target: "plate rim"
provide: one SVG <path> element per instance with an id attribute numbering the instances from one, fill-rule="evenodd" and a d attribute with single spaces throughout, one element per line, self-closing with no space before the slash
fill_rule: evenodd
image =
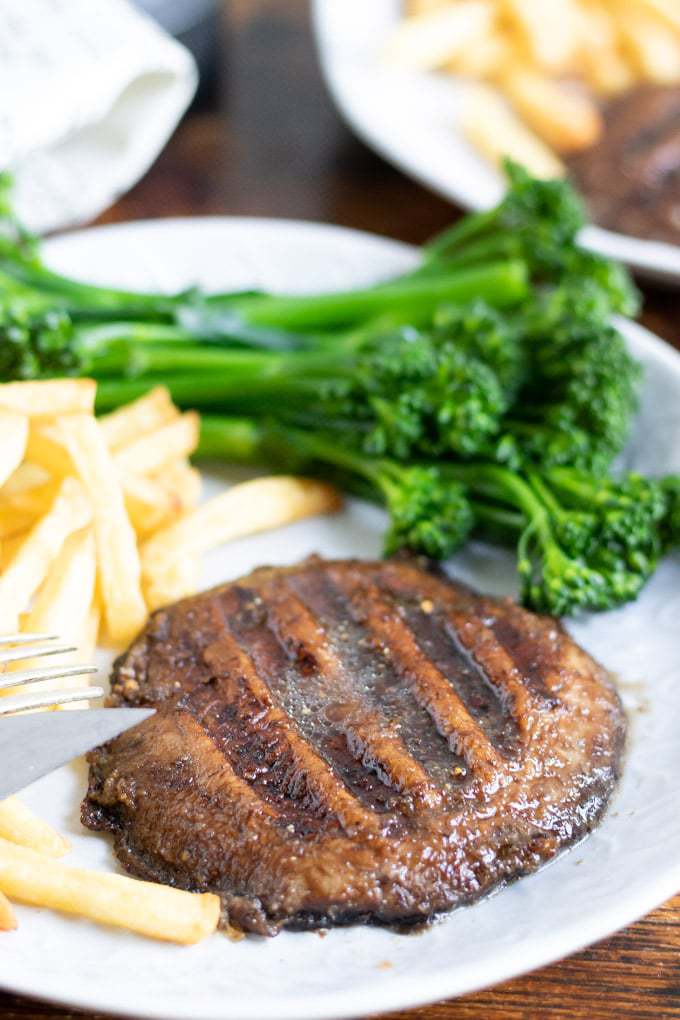
<path id="1" fill-rule="evenodd" d="M 462 988 L 459 977 L 453 990 L 448 970 L 443 969 L 423 982 L 422 974 L 406 974 L 394 977 L 389 985 L 376 985 L 374 990 L 363 989 L 360 1003 L 352 989 L 327 996 L 306 996 L 303 1005 L 293 1000 L 276 1013 L 277 1020 L 336 1020 L 402 1008 L 406 1009 L 444 999 L 472 993 L 552 963 L 614 933 L 661 904 L 680 888 L 680 862 L 674 864 L 631 898 L 613 899 L 610 907 L 589 921 L 588 934 L 584 938 L 579 921 L 574 921 L 552 932 L 542 933 L 520 943 L 519 951 L 503 949 L 499 956 L 470 966 L 471 976 Z M 55 237 L 46 243 L 47 258 L 51 246 L 78 244 L 83 235 L 132 232 L 152 229 L 199 228 L 209 221 L 225 226 L 232 223 L 281 227 L 351 235 L 412 255 L 417 251 L 413 247 L 368 232 L 303 220 L 256 217 L 209 216 L 138 220 L 83 229 Z M 154 1020 L 187 1020 L 187 1010 L 145 1005 L 141 1008 L 112 1004 L 107 997 L 62 995 L 37 991 L 3 976 L 0 985 L 8 991 L 35 999 L 87 1010 L 104 1011 L 116 1016 L 146 1016 Z M 680 353 L 645 327 L 627 320 L 621 320 L 625 332 L 639 349 L 648 349 L 652 358 L 663 363 L 677 378 L 680 389 Z M 193 1010 L 194 1020 L 221 1020 L 226 1015 L 218 1008 L 202 1008 L 198 1002 Z M 245 1020 L 271 1020 L 271 1014 L 245 1008 L 237 1015 Z"/>
<path id="2" fill-rule="evenodd" d="M 440 176 L 418 160 L 410 158 L 405 152 L 380 133 L 375 131 L 352 99 L 338 72 L 340 61 L 336 60 L 332 44 L 334 8 L 333 0 L 312 0 L 311 21 L 322 75 L 335 106 L 346 123 L 365 144 L 406 175 L 445 199 L 468 211 L 478 211 L 485 208 L 484 202 L 469 201 L 456 189 L 454 180 L 444 182 Z M 660 241 L 635 237 L 589 223 L 584 230 L 582 239 L 584 244 L 596 252 L 623 262 L 646 278 L 667 283 L 680 283 L 680 246 Z"/>

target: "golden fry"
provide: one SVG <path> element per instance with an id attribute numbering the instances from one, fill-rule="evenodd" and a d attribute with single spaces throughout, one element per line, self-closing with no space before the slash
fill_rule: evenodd
<path id="1" fill-rule="evenodd" d="M 140 398 L 98 419 L 106 442 L 110 449 L 115 451 L 137 440 L 142 436 L 157 429 L 178 417 L 179 413 L 173 403 L 168 390 L 162 386 L 157 386 Z"/>
<path id="2" fill-rule="evenodd" d="M 157 475 L 147 477 L 139 475 L 128 475 L 124 481 L 126 507 L 135 531 L 140 538 L 145 538 L 161 528 L 167 526 L 196 506 L 200 497 L 201 485 L 200 473 L 184 460 L 170 465 Z M 0 524 L 2 519 L 0 507 Z"/>
<path id="3" fill-rule="evenodd" d="M 37 421 L 31 425 L 26 451 L 27 460 L 53 475 L 64 477 L 75 473 L 75 467 L 67 449 L 59 427 L 55 422 Z"/>
<path id="4" fill-rule="evenodd" d="M 195 894 L 156 884 L 138 881 L 119 875 L 102 873 L 69 867 L 51 858 L 0 839 L 0 890 L 17 901 L 82 916 L 100 923 L 125 928 L 153 938 L 189 945 L 198 942 L 214 932 L 219 921 L 221 905 L 218 897 L 211 894 Z"/>
<path id="5" fill-rule="evenodd" d="M 11 498 L 43 485 L 51 480 L 50 473 L 37 465 L 24 461 L 9 478 L 4 485 L 0 494 L 0 499 Z"/>
<path id="6" fill-rule="evenodd" d="M 91 517 L 91 510 L 82 488 L 76 479 L 65 478 L 54 501 L 47 514 L 36 523 L 22 543 L 18 547 L 13 557 L 0 576 L 0 632 L 8 633 L 18 630 L 19 615 L 28 605 L 31 598 L 46 576 L 50 566 L 59 553 L 68 536 L 88 524 Z"/>
<path id="7" fill-rule="evenodd" d="M 680 33 L 680 7 L 676 0 L 633 0 L 633 4 L 637 6 L 642 10 L 656 17 L 668 27 Z"/>
<path id="8" fill-rule="evenodd" d="M 146 618 L 146 610 L 141 590 L 139 556 L 134 532 L 125 508 L 123 492 L 111 454 L 95 419 L 86 415 L 61 417 L 59 424 L 70 455 L 75 465 L 92 507 L 97 556 L 107 629 L 113 642 L 120 645 L 132 639 L 141 628 Z"/>
<path id="9" fill-rule="evenodd" d="M 35 524 L 37 520 L 47 512 L 55 498 L 59 487 L 59 482 L 51 481 L 3 498 L 4 493 L 0 493 L 0 538 L 4 539 L 15 535 L 27 530 Z"/>
<path id="10" fill-rule="evenodd" d="M 406 0 L 405 11 L 407 17 L 416 17 L 428 13 L 441 8 L 450 6 L 458 0 Z"/>
<path id="11" fill-rule="evenodd" d="M 199 418 L 195 412 L 186 412 L 172 421 L 128 444 L 114 454 L 114 461 L 119 470 L 125 474 L 148 474 L 162 470 L 167 464 L 190 455 L 196 448 L 198 442 Z"/>
<path id="12" fill-rule="evenodd" d="M 75 651 L 50 657 L 50 665 L 59 666 L 89 662 L 93 653 L 90 617 L 95 585 L 96 567 L 95 543 L 91 527 L 70 536 L 50 568 L 46 577 L 34 600 L 30 611 L 23 620 L 22 629 L 28 632 L 57 634 L 74 647 Z M 56 678 L 31 685 L 31 690 L 42 691 L 73 687 L 73 678 Z M 23 661 L 22 668 L 28 669 L 45 665 L 41 659 Z M 83 702 L 72 702 L 67 707 L 80 707 Z"/>
<path id="13" fill-rule="evenodd" d="M 178 590 L 179 584 L 173 577 L 174 565 L 181 572 L 184 557 L 191 559 L 217 546 L 241 537 L 288 524 L 301 518 L 338 510 L 342 502 L 336 490 L 326 484 L 299 478 L 280 476 L 260 478 L 237 485 L 203 504 L 175 524 L 157 533 L 143 545 L 141 555 L 145 590 L 154 607 L 166 600 L 162 593 Z"/>
<path id="14" fill-rule="evenodd" d="M 578 23 L 573 0 L 501 0 L 501 13 L 512 28 L 528 59 L 540 68 L 550 73 L 562 73 L 572 68 L 578 42 Z"/>
<path id="15" fill-rule="evenodd" d="M 461 127 L 466 136 L 479 152 L 499 167 L 506 156 L 522 165 L 535 177 L 546 179 L 557 178 L 564 175 L 565 167 L 551 149 L 527 127 L 520 120 L 509 107 L 506 101 L 495 89 L 479 84 L 468 87 L 461 117 Z"/>
<path id="16" fill-rule="evenodd" d="M 24 458 L 28 435 L 28 420 L 26 416 L 9 411 L 0 411 L 0 487 L 14 474 Z"/>
<path id="17" fill-rule="evenodd" d="M 616 95 L 628 89 L 635 83 L 636 75 L 633 69 L 621 52 L 619 36 L 613 13 L 602 4 L 594 1 L 580 4 L 579 13 L 581 27 L 578 57 L 579 67 L 586 81 L 596 93 L 606 96 Z"/>
<path id="18" fill-rule="evenodd" d="M 460 0 L 455 4 L 441 7 L 401 22 L 394 31 L 388 43 L 386 54 L 388 61 L 394 65 L 413 70 L 434 69 L 445 65 L 469 47 L 473 46 L 492 28 L 494 17 L 494 4 L 489 0 Z"/>
<path id="19" fill-rule="evenodd" d="M 198 589 L 200 574 L 200 557 L 195 553 L 180 553 L 172 563 L 168 563 L 164 569 L 152 571 L 147 575 L 143 575 L 143 590 L 148 609 L 152 612 L 159 608 L 195 594 Z"/>
<path id="20" fill-rule="evenodd" d="M 0 931 L 11 931 L 16 930 L 18 926 L 15 913 L 11 904 L 4 894 L 0 894 Z"/>
<path id="21" fill-rule="evenodd" d="M 494 29 L 487 35 L 480 39 L 475 45 L 460 52 L 447 63 L 446 68 L 451 73 L 471 78 L 494 79 L 501 75 L 509 62 L 515 57 L 513 44 L 508 35 Z"/>
<path id="22" fill-rule="evenodd" d="M 641 77 L 650 82 L 661 84 L 672 84 L 680 81 L 680 39 L 674 30 L 641 8 L 627 5 L 617 13 L 617 20 L 623 51 Z"/>
<path id="23" fill-rule="evenodd" d="M 37 816 L 16 797 L 12 796 L 0 802 L 0 838 L 31 849 L 49 857 L 60 858 L 71 850 L 70 843 L 48 824 Z"/>
<path id="24" fill-rule="evenodd" d="M 31 417 L 50 417 L 74 413 L 93 413 L 96 388 L 96 382 L 88 379 L 62 379 L 32 382 L 15 382 L 0 384 L 0 409 L 8 410 Z"/>
<path id="25" fill-rule="evenodd" d="M 603 130 L 602 118 L 595 104 L 584 94 L 571 90 L 541 73 L 515 66 L 506 72 L 502 80 L 506 94 L 519 114 L 543 141 L 561 153 L 575 152 L 591 146 L 597 141 Z"/>

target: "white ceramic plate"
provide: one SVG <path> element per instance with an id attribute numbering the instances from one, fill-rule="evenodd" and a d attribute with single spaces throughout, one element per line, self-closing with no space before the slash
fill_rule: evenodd
<path id="1" fill-rule="evenodd" d="M 86 1009 L 176 1020 L 290 1020 L 358 1016 L 459 995 L 550 962 L 612 932 L 648 911 L 680 888 L 680 750 L 676 722 L 680 708 L 680 665 L 676 643 L 680 612 L 680 561 L 667 559 L 637 604 L 617 612 L 582 620 L 571 629 L 586 647 L 622 677 L 622 691 L 632 713 L 629 757 L 620 789 L 603 824 L 589 839 L 541 873 L 525 879 L 472 908 L 457 911 L 422 934 L 411 937 L 362 927 L 331 931 L 325 939 L 314 933 L 285 933 L 272 940 L 246 939 L 235 945 L 220 935 L 193 949 L 173 947 L 32 908 L 19 909 L 19 932 L 1 937 L 0 986 Z M 84 232 L 49 242 L 47 256 L 59 268 L 104 282 L 174 288 L 197 282 L 212 287 L 262 286 L 308 290 L 361 283 L 411 266 L 416 255 L 411 248 L 337 228 L 279 221 L 207 219 L 134 224 Z M 305 522 L 229 546 L 211 557 L 203 579 L 206 585 L 233 578 L 260 563 L 292 563 L 313 551 L 332 556 L 373 556 L 379 553 L 383 515 L 369 506 L 352 502 L 341 516 Z M 643 330 L 628 325 L 626 335 L 647 370 L 642 413 L 628 456 L 631 464 L 654 470 L 680 468 L 680 357 Z M 25 795 L 27 802 L 73 841 L 72 862 L 108 870 L 118 870 L 107 839 L 81 829 L 78 806 L 87 782 L 83 763 L 76 763 L 35 784 Z M 499 592 L 513 591 L 513 557 L 477 545 L 458 558 L 453 569 L 482 588 Z M 225 479 L 210 479 L 214 491 Z"/>
<path id="2" fill-rule="evenodd" d="M 401 71 L 387 66 L 382 57 L 385 42 L 404 8 L 401 0 L 313 0 L 314 23 L 321 64 L 329 89 L 347 122 L 365 142 L 406 173 L 466 209 L 480 209 L 496 204 L 504 189 L 500 175 L 469 145 L 458 125 L 463 84 L 443 75 Z M 592 249 L 622 261 L 644 275 L 668 281 L 680 282 L 680 247 L 659 242 L 643 240 L 591 226 L 584 231 L 583 240 Z"/>

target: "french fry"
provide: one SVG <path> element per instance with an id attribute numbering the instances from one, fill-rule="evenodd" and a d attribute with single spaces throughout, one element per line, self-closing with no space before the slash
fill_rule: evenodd
<path id="1" fill-rule="evenodd" d="M 59 483 L 55 480 L 17 493 L 6 498 L 0 492 L 0 538 L 8 538 L 28 529 L 42 516 L 48 511 L 58 491 Z"/>
<path id="2" fill-rule="evenodd" d="M 502 0 L 501 9 L 503 15 L 512 26 L 529 59 L 540 68 L 550 73 L 562 73 L 570 70 L 573 66 L 578 45 L 578 21 L 573 0 Z"/>
<path id="3" fill-rule="evenodd" d="M 0 894 L 0 931 L 9 931 L 16 930 L 18 926 L 15 913 L 11 904 L 4 894 Z"/>
<path id="4" fill-rule="evenodd" d="M 634 4 L 644 11 L 655 16 L 670 28 L 677 32 L 680 32 L 680 7 L 676 0 L 633 0 Z"/>
<path id="5" fill-rule="evenodd" d="M 3 540 L 0 546 L 0 572 L 5 570 L 13 560 L 22 544 L 24 543 L 28 536 L 29 530 L 15 534 Z"/>
<path id="6" fill-rule="evenodd" d="M 96 388 L 95 380 L 83 379 L 62 379 L 31 382 L 15 382 L 0 384 L 0 409 L 8 410 L 31 417 L 43 418 L 74 413 L 93 413 Z"/>
<path id="7" fill-rule="evenodd" d="M 506 94 L 519 114 L 543 141 L 561 153 L 571 153 L 592 146 L 600 137 L 603 127 L 602 118 L 595 104 L 585 94 L 570 90 L 558 82 L 538 72 L 516 65 L 504 73 L 502 83 Z"/>
<path id="8" fill-rule="evenodd" d="M 145 590 L 150 593 L 157 608 L 156 593 L 170 589 L 173 579 L 167 579 L 173 565 L 185 558 L 197 556 L 217 546 L 241 537 L 288 524 L 304 517 L 337 511 L 341 504 L 340 496 L 331 486 L 310 480 L 286 476 L 260 478 L 234 486 L 226 492 L 206 502 L 175 524 L 157 533 L 142 546 L 141 557 Z"/>
<path id="9" fill-rule="evenodd" d="M 405 8 L 407 17 L 416 17 L 435 10 L 439 8 L 450 6 L 452 2 L 456 2 L 456 0 L 406 0 Z"/>
<path id="10" fill-rule="evenodd" d="M 95 419 L 85 415 L 70 415 L 59 419 L 59 425 L 71 457 L 91 503 L 106 624 L 110 638 L 117 644 L 123 644 L 132 639 L 141 628 L 146 618 L 146 609 L 141 590 L 139 556 L 134 532 L 125 508 L 123 493 L 116 468 L 101 431 Z"/>
<path id="11" fill-rule="evenodd" d="M 199 418 L 195 412 L 187 412 L 172 421 L 128 444 L 114 454 L 115 464 L 123 474 L 147 474 L 159 471 L 166 465 L 191 454 L 198 444 Z"/>
<path id="12" fill-rule="evenodd" d="M 564 175 L 565 167 L 551 149 L 527 127 L 522 122 L 509 107 L 505 99 L 495 90 L 485 85 L 477 84 L 468 86 L 461 116 L 461 126 L 466 136 L 480 153 L 496 165 L 500 165 L 506 156 L 522 165 L 535 177 L 546 179 L 557 178 Z"/>
<path id="13" fill-rule="evenodd" d="M 412 70 L 434 69 L 446 64 L 467 48 L 472 46 L 488 32 L 494 21 L 494 4 L 489 0 L 460 0 L 456 4 L 440 7 L 401 22 L 390 37 L 386 52 L 386 59 L 396 66 Z"/>
<path id="14" fill-rule="evenodd" d="M 584 3 L 579 6 L 579 16 L 581 20 L 581 27 L 578 57 L 579 67 L 586 81 L 598 95 L 611 96 L 621 93 L 635 84 L 636 76 L 629 62 L 625 60 L 619 46 L 619 38 L 613 14 L 600 3 Z"/>
<path id="15" fill-rule="evenodd" d="M 50 473 L 39 466 L 25 460 L 15 471 L 5 483 L 0 494 L 0 498 L 13 497 L 45 484 L 50 481 Z"/>
<path id="16" fill-rule="evenodd" d="M 75 473 L 75 468 L 58 426 L 53 422 L 37 421 L 31 425 L 26 449 L 26 456 L 29 461 L 53 475 L 64 477 Z"/>
<path id="17" fill-rule="evenodd" d="M 177 502 L 178 500 L 184 512 L 195 507 L 200 499 L 202 487 L 202 479 L 199 471 L 193 467 L 185 460 L 181 460 L 166 467 L 162 473 L 157 476 L 152 476 L 152 480 L 156 481 L 168 491 Z"/>
<path id="18" fill-rule="evenodd" d="M 60 862 L 0 838 L 0 890 L 14 900 L 81 916 L 100 923 L 124 928 L 154 938 L 187 945 L 196 943 L 215 932 L 220 916 L 220 899 L 212 894 L 196 894 L 152 883 L 142 882 L 123 876 L 69 867 Z"/>
<path id="19" fill-rule="evenodd" d="M 200 557 L 193 552 L 180 555 L 163 570 L 152 571 L 147 577 L 143 577 L 143 589 L 148 609 L 152 612 L 161 607 L 172 603 L 197 593 L 200 575 Z"/>
<path id="20" fill-rule="evenodd" d="M 126 474 L 119 468 L 122 479 L 126 508 L 135 531 L 145 535 L 165 524 L 182 511 L 174 496 L 168 493 L 167 487 L 142 475 Z M 33 463 L 62 477 L 75 473 L 76 469 L 69 452 L 66 440 L 57 423 L 37 423 L 30 429 L 27 447 L 27 452 Z M 155 466 L 164 459 L 163 436 L 156 432 L 150 434 L 140 452 L 142 456 Z M 194 426 L 183 424 L 173 440 L 183 439 L 182 449 L 188 444 L 188 433 L 195 434 Z M 7 509 L 5 533 L 9 535 L 14 534 L 18 516 Z M 123 447 L 113 454 L 115 458 L 124 457 L 131 450 L 130 462 L 135 463 L 137 444 L 132 447 Z M 0 538 L 3 533 L 3 520 L 2 505 L 0 500 Z"/>
<path id="21" fill-rule="evenodd" d="M 131 522 L 139 538 L 146 538 L 153 532 L 169 524 L 196 506 L 200 497 L 201 485 L 200 473 L 184 460 L 167 466 L 160 474 L 147 477 L 129 474 L 124 480 L 124 486 L 126 505 Z M 0 527 L 2 519 L 0 506 Z"/>
<path id="22" fill-rule="evenodd" d="M 46 576 L 50 565 L 57 556 L 69 535 L 87 525 L 91 517 L 91 511 L 81 485 L 74 478 L 65 478 L 47 514 L 37 522 L 17 549 L 13 557 L 0 576 L 0 633 L 14 632 L 18 629 L 19 615 L 27 606 L 31 598 Z"/>
<path id="23" fill-rule="evenodd" d="M 70 843 L 48 824 L 36 815 L 16 797 L 12 796 L 0 802 L 0 838 L 31 849 L 49 857 L 60 858 L 71 850 Z"/>
<path id="24" fill-rule="evenodd" d="M 78 631 L 87 619 L 94 594 L 96 564 L 94 538 L 91 529 L 87 528 L 71 535 L 66 541 L 60 553 L 51 566 L 46 578 L 36 596 L 32 607 L 26 619 L 26 630 L 35 633 L 56 633 L 69 639 L 71 629 Z"/>
<path id="25" fill-rule="evenodd" d="M 96 566 L 95 545 L 91 527 L 70 536 L 50 568 L 46 577 L 33 602 L 31 609 L 22 622 L 22 629 L 28 632 L 57 634 L 74 646 L 75 651 L 50 657 L 50 665 L 59 666 L 88 662 L 93 652 L 90 615 L 94 595 Z M 31 685 L 31 690 L 42 691 L 63 689 L 74 686 L 72 678 L 54 678 Z M 28 669 L 45 665 L 39 659 L 22 661 L 21 668 Z M 82 706 L 83 702 L 69 703 L 69 708 Z"/>
<path id="26" fill-rule="evenodd" d="M 659 84 L 672 84 L 680 81 L 680 39 L 673 29 L 643 9 L 627 4 L 619 9 L 616 19 L 620 34 L 622 48 L 633 66 L 644 80 Z"/>
<path id="27" fill-rule="evenodd" d="M 136 441 L 139 437 L 157 429 L 178 417 L 179 413 L 173 403 L 168 390 L 162 386 L 157 386 L 140 398 L 98 419 L 106 442 L 110 449 L 115 451 L 128 444 Z"/>
<path id="28" fill-rule="evenodd" d="M 131 523 L 138 536 L 145 537 L 179 515 L 176 498 L 155 479 L 139 475 L 130 475 L 123 481 L 126 509 Z"/>
<path id="29" fill-rule="evenodd" d="M 446 70 L 454 74 L 475 79 L 494 79 L 503 73 L 505 68 L 515 55 L 512 42 L 506 33 L 494 29 L 477 41 L 475 45 L 465 49 L 453 57 L 446 65 Z"/>
<path id="30" fill-rule="evenodd" d="M 9 411 L 0 411 L 0 487 L 4 484 L 16 470 L 24 458 L 28 434 L 28 420 L 26 416 Z"/>

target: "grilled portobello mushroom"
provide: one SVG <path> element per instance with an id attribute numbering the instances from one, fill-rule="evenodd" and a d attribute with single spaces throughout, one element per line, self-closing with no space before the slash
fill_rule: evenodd
<path id="1" fill-rule="evenodd" d="M 605 671 L 570 638 L 556 620 L 528 613 L 510 600 L 480 596 L 415 560 L 327 561 L 314 557 L 289 568 L 266 568 L 155 613 L 140 636 L 114 666 L 112 703 L 155 706 L 157 714 L 90 755 L 90 782 L 82 813 L 85 826 L 114 833 L 116 854 L 130 874 L 188 889 L 214 891 L 222 897 L 225 921 L 257 934 L 358 923 L 412 925 L 482 896 L 499 885 L 533 871 L 590 831 L 602 816 L 619 774 L 625 733 L 624 711 Z"/>

